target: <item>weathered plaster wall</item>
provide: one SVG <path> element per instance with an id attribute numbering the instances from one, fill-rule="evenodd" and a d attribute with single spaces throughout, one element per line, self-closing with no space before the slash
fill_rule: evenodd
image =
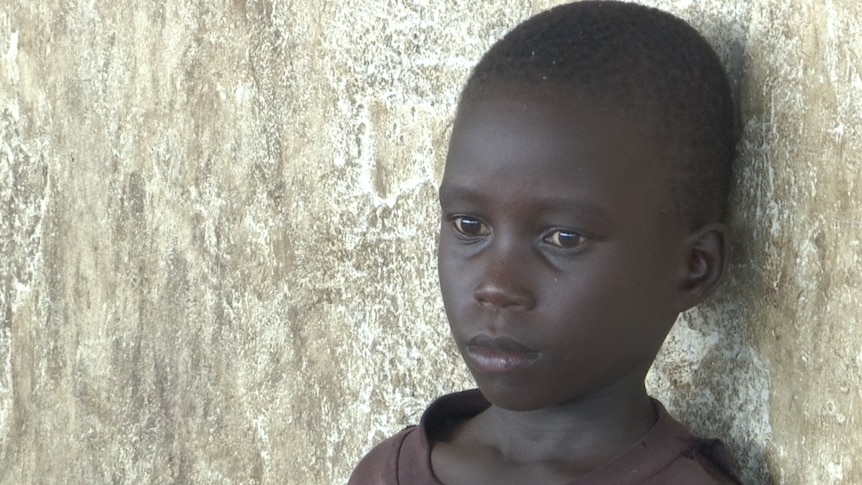
<path id="1" fill-rule="evenodd" d="M 556 2 L 519 0 L 500 2 L 413 1 L 41 2 L 6 0 L 0 12 L 0 483 L 191 482 L 340 483 L 371 444 L 413 421 L 432 397 L 470 384 L 448 339 L 437 290 L 434 254 L 436 223 L 435 191 L 459 86 L 483 49 L 518 21 Z M 650 2 L 686 17 L 714 41 L 740 81 L 745 127 L 734 200 L 735 257 L 726 286 L 709 304 L 682 317 L 649 379 L 653 391 L 697 431 L 725 438 L 749 483 L 862 483 L 862 296 L 862 184 L 860 127 L 862 123 L 862 7 L 854 0 L 658 1 Z"/>

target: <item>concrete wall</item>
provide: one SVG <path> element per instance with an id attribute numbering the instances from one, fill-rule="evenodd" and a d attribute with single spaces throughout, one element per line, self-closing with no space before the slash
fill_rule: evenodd
<path id="1" fill-rule="evenodd" d="M 556 2 L 520 0 L 493 2 L 348 0 L 341 2 L 127 2 L 6 0 L 0 11 L 0 482 L 341 483 L 369 446 L 417 418 L 430 398 L 470 385 L 447 335 L 435 275 L 436 191 L 458 89 L 481 52 L 515 23 Z M 862 297 L 862 173 L 859 168 L 862 151 L 862 8 L 856 0 L 655 1 L 705 31 L 741 81 L 745 132 L 734 197 L 735 256 L 726 286 L 709 304 L 682 317 L 648 380 L 652 391 L 696 431 L 725 438 L 749 483 L 862 483 Z"/>

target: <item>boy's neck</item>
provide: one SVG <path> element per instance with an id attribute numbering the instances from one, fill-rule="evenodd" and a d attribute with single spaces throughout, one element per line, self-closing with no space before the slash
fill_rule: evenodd
<path id="1" fill-rule="evenodd" d="M 497 449 L 505 460 L 514 463 L 557 462 L 566 463 L 585 472 L 602 465 L 626 450 L 648 431 L 656 422 L 657 416 L 654 406 L 644 388 L 642 375 L 631 375 L 626 377 L 599 391 L 559 405 L 532 411 L 510 411 L 493 405 L 477 418 L 479 437 L 486 445 Z"/>

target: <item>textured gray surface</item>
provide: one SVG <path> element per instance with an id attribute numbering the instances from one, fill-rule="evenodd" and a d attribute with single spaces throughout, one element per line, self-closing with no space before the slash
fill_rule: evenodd
<path id="1" fill-rule="evenodd" d="M 225 482 L 340 483 L 370 445 L 413 421 L 432 397 L 470 384 L 448 339 L 437 288 L 434 256 L 436 221 L 435 191 L 459 86 L 482 51 L 516 22 L 556 2 L 309 2 L 36 2 L 7 0 L 0 11 L 0 482 Z M 725 287 L 710 303 L 682 317 L 648 380 L 655 394 L 698 432 L 725 438 L 749 483 L 862 483 L 862 353 L 860 285 L 862 187 L 860 127 L 862 123 L 862 10 L 854 0 L 729 2 L 653 1 L 703 29 L 741 79 L 745 132 L 734 197 L 735 257 Z"/>

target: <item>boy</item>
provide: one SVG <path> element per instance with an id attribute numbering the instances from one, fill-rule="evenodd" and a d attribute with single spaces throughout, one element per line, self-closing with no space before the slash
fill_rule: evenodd
<path id="1" fill-rule="evenodd" d="M 678 314 L 704 300 L 718 284 L 727 263 L 726 202 L 735 143 L 734 110 L 726 74 L 710 46 L 685 22 L 655 9 L 614 2 L 583 2 L 557 7 L 527 20 L 494 45 L 474 69 L 459 103 L 439 195 L 442 212 L 438 265 L 443 301 L 455 342 L 479 389 L 445 396 L 428 407 L 419 427 L 409 428 L 372 449 L 353 473 L 351 484 L 677 484 L 736 483 L 720 443 L 693 438 L 644 389 L 644 376 Z"/>

